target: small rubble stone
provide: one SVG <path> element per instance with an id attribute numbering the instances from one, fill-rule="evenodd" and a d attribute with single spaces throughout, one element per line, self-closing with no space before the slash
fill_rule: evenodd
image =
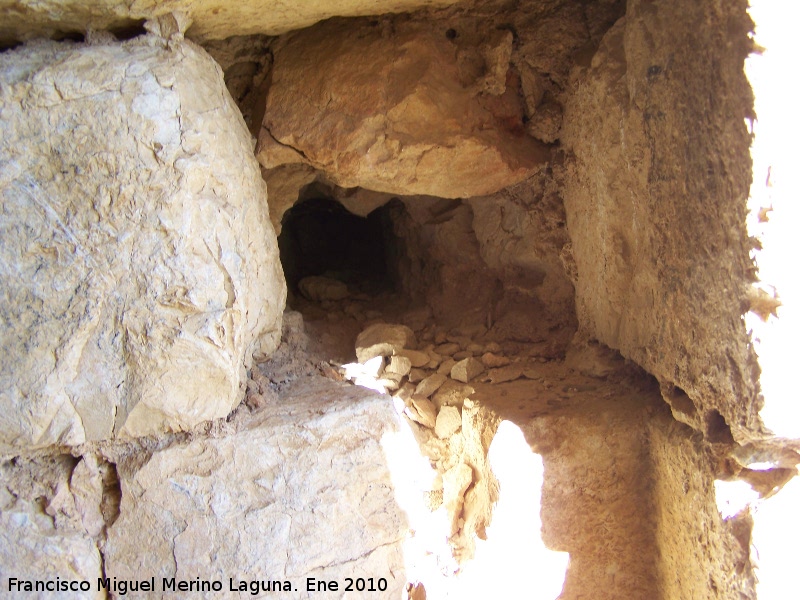
<path id="1" fill-rule="evenodd" d="M 444 375 L 436 373 L 429 376 L 424 379 L 418 384 L 414 395 L 423 398 L 428 398 L 442 386 L 448 378 Z"/>
<path id="2" fill-rule="evenodd" d="M 362 363 L 376 356 L 391 356 L 407 348 L 413 349 L 416 345 L 415 333 L 409 328 L 403 325 L 381 323 L 377 323 L 368 327 L 359 334 L 356 340 L 356 354 L 358 362 Z"/>
<path id="3" fill-rule="evenodd" d="M 469 357 L 462 360 L 455 364 L 451 370 L 450 375 L 455 380 L 467 383 L 485 370 L 484 365 L 478 360 L 472 357 Z"/>
<path id="4" fill-rule="evenodd" d="M 407 357 L 410 361 L 412 367 L 422 367 L 428 364 L 431 358 L 427 352 L 419 350 L 404 349 L 396 353 L 399 356 Z"/>
<path id="5" fill-rule="evenodd" d="M 502 350 L 501 346 L 496 342 L 488 342 L 484 348 L 486 352 L 496 353 L 494 354 L 496 354 L 501 352 Z"/>
<path id="6" fill-rule="evenodd" d="M 341 300 L 349 296 L 349 291 L 346 284 L 335 279 L 321 276 L 309 276 L 300 280 L 298 284 L 298 288 L 301 294 L 307 299 L 313 301 L 332 301 Z"/>
<path id="7" fill-rule="evenodd" d="M 493 384 L 497 384 L 512 381 L 518 379 L 523 376 L 523 366 L 519 364 L 512 364 L 504 367 L 490 369 L 489 374 L 489 379 Z"/>
<path id="8" fill-rule="evenodd" d="M 403 401 L 406 406 L 411 403 L 411 398 L 415 390 L 415 386 L 413 384 L 406 382 L 393 394 L 393 398 L 398 398 Z"/>
<path id="9" fill-rule="evenodd" d="M 461 406 L 468 397 L 475 392 L 474 388 L 466 384 L 449 379 L 436 391 L 432 398 L 433 403 L 438 407 L 447 406 Z"/>
<path id="10" fill-rule="evenodd" d="M 435 430 L 436 435 L 442 439 L 448 438 L 457 432 L 461 427 L 461 415 L 457 407 L 449 406 L 443 406 L 439 412 L 436 419 Z"/>
<path id="11" fill-rule="evenodd" d="M 388 391 L 393 391 L 399 389 L 399 382 L 395 380 L 388 377 L 383 377 L 376 382 L 382 386 Z"/>
<path id="12" fill-rule="evenodd" d="M 465 350 L 461 351 L 460 351 L 453 354 L 453 360 L 454 358 L 457 362 L 466 358 L 473 357 L 473 353 L 469 351 Z"/>
<path id="13" fill-rule="evenodd" d="M 426 370 L 419 368 L 412 368 L 408 374 L 408 378 L 409 382 L 413 383 L 417 383 L 423 380 L 428 374 Z"/>
<path id="14" fill-rule="evenodd" d="M 456 363 L 456 360 L 452 358 L 448 358 L 439 365 L 437 372 L 449 376 L 451 370 Z"/>
<path id="15" fill-rule="evenodd" d="M 396 374 L 402 377 L 408 375 L 412 367 L 411 361 L 408 357 L 395 355 L 391 357 L 388 364 L 385 369 L 385 373 Z"/>
<path id="16" fill-rule="evenodd" d="M 511 362 L 508 357 L 502 356 L 492 352 L 487 352 L 482 355 L 480 359 L 483 364 L 488 368 L 495 368 L 502 367 L 507 365 Z"/>
<path id="17" fill-rule="evenodd" d="M 465 350 L 470 352 L 474 355 L 479 355 L 484 353 L 484 349 L 482 345 L 473 342 L 473 343 L 468 344 Z"/>
<path id="18" fill-rule="evenodd" d="M 410 418 L 415 421 L 426 427 L 433 429 L 436 423 L 436 408 L 430 400 L 422 398 L 417 398 L 411 397 L 411 406 L 407 408 L 407 413 Z"/>
<path id="19" fill-rule="evenodd" d="M 434 349 L 436 353 L 446 356 L 451 356 L 457 352 L 461 350 L 460 344 L 454 342 L 448 342 L 436 346 Z"/>
<path id="20" fill-rule="evenodd" d="M 432 351 L 428 352 L 430 359 L 425 368 L 434 369 L 440 365 L 443 358 L 442 356 Z"/>
<path id="21" fill-rule="evenodd" d="M 447 335 L 446 331 L 440 329 L 435 332 L 434 339 L 435 344 L 439 345 L 445 343 L 447 340 Z"/>

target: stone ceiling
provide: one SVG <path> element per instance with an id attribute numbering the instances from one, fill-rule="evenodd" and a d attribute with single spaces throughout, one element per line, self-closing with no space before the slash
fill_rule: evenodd
<path id="1" fill-rule="evenodd" d="M 432 7 L 436 8 L 456 4 L 459 0 L 273 0 L 228 2 L 221 0 L 0 0 L 0 43 L 7 44 L 39 36 L 48 37 L 84 31 L 88 28 L 99 30 L 127 28 L 139 21 L 154 18 L 173 11 L 184 12 L 193 23 L 189 35 L 195 40 L 222 39 L 235 35 L 262 34 L 275 35 L 305 27 L 334 16 L 360 16 L 402 12 Z"/>

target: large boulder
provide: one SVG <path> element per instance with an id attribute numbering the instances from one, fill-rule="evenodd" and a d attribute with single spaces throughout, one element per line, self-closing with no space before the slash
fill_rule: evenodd
<path id="1" fill-rule="evenodd" d="M 274 62 L 259 142 L 258 160 L 268 169 L 287 164 L 306 163 L 324 173 L 333 182 L 345 188 L 360 187 L 393 194 L 413 195 L 424 194 L 449 198 L 469 197 L 494 193 L 537 172 L 550 155 L 546 146 L 524 132 L 525 109 L 519 75 L 511 67 L 512 33 L 499 31 L 480 39 L 462 38 L 447 27 L 399 20 L 389 23 L 335 20 L 282 37 L 273 48 Z"/>
<path id="2" fill-rule="evenodd" d="M 393 460 L 405 461 L 418 450 L 411 434 L 400 435 L 403 425 L 388 398 L 358 387 L 334 383 L 321 377 L 298 381 L 291 389 L 291 402 L 267 405 L 254 420 L 236 432 L 220 437 L 202 437 L 155 452 L 143 465 L 137 456 L 119 463 L 122 496 L 119 518 L 109 531 L 105 552 L 105 574 L 124 580 L 155 577 L 158 592 L 163 578 L 217 580 L 227 592 L 232 578 L 235 585 L 257 581 L 289 581 L 298 592 L 287 597 L 306 598 L 306 579 L 338 580 L 340 596 L 348 578 L 371 578 L 381 593 L 353 592 L 352 598 L 373 597 L 400 598 L 404 583 L 403 542 L 408 532 L 405 514 L 395 498 L 408 494 L 413 483 L 397 471 L 389 471 Z M 213 592 L 198 597 L 216 598 Z M 408 445 L 396 445 L 403 438 Z"/>
<path id="3" fill-rule="evenodd" d="M 221 71 L 205 52 L 177 34 L 168 42 L 151 35 L 125 43 L 61 44 L 38 42 L 0 55 L 0 197 L 3 203 L 0 224 L 0 443 L 20 446 L 66 444 L 189 428 L 202 421 L 226 415 L 242 399 L 246 365 L 254 351 L 267 355 L 278 343 L 285 291 L 275 236 L 269 220 L 264 184 L 252 152 L 252 140 L 224 85 Z"/>

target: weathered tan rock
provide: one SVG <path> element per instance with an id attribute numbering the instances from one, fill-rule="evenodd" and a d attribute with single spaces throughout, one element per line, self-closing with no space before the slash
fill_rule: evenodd
<path id="1" fill-rule="evenodd" d="M 275 59 L 258 149 L 259 162 L 268 169 L 289 163 L 307 163 L 344 188 L 362 187 L 381 192 L 409 195 L 424 194 L 448 198 L 468 197 L 489 194 L 523 180 L 539 170 L 550 155 L 546 147 L 523 132 L 524 109 L 518 79 L 509 69 L 512 38 L 510 32 L 497 32 L 475 47 L 448 38 L 443 27 L 401 20 L 387 27 L 362 21 L 331 21 L 281 38 L 273 49 Z M 486 69 L 472 69 L 475 64 L 486 64 Z"/>
<path id="2" fill-rule="evenodd" d="M 406 530 L 405 515 L 395 501 L 395 487 L 380 440 L 397 432 L 402 423 L 385 397 L 362 389 L 318 378 L 295 384 L 291 403 L 265 407 L 258 421 L 231 435 L 215 438 L 200 438 L 157 451 L 141 468 L 123 467 L 121 515 L 110 530 L 105 552 L 105 571 L 108 577 L 141 579 L 148 576 L 222 580 L 227 589 L 229 577 L 241 580 L 289 580 L 300 590 L 308 577 L 335 579 L 382 576 L 388 580 L 387 597 L 398 597 L 405 582 L 402 545 Z M 197 597 L 217 597 L 212 592 Z"/>
<path id="3" fill-rule="evenodd" d="M 359 362 L 363 363 L 376 356 L 390 356 L 406 348 L 413 348 L 416 344 L 415 334 L 411 329 L 402 325 L 381 323 L 377 323 L 368 327 L 359 334 L 356 340 L 356 355 Z"/>
<path id="4" fill-rule="evenodd" d="M 398 352 L 399 356 L 407 357 L 411 362 L 412 367 L 417 368 L 427 365 L 430 361 L 430 356 L 425 351 L 404 349 Z"/>
<path id="5" fill-rule="evenodd" d="M 435 347 L 435 352 L 441 355 L 448 356 L 453 356 L 457 352 L 461 350 L 460 344 L 453 342 L 446 342 Z"/>
<path id="6" fill-rule="evenodd" d="M 137 20 L 148 19 L 174 11 L 184 12 L 193 24 L 189 32 L 190 36 L 202 39 L 221 39 L 236 35 L 245 35 L 259 33 L 273 35 L 310 26 L 316 22 L 336 16 L 356 16 L 409 11 L 419 7 L 452 5 L 457 0 L 381 0 L 377 2 L 368 0 L 274 0 L 267 2 L 240 2 L 221 5 L 211 0 L 172 0 L 165 2 L 146 0 L 127 2 L 120 0 L 99 0 L 89 3 L 76 0 L 51 0 L 42 2 L 31 0 L 1 0 L 0 5 L 4 18 L 0 28 L 0 41 L 27 39 L 38 36 L 47 36 L 59 32 L 84 32 L 89 28 L 97 30 L 128 27 Z"/>
<path id="7" fill-rule="evenodd" d="M 82 460 L 74 469 L 72 458 L 54 456 L 44 459 L 30 461 L 22 458 L 0 463 L 0 575 L 3 579 L 3 596 L 17 598 L 40 598 L 55 597 L 59 594 L 26 592 L 10 585 L 10 578 L 29 581 L 84 580 L 91 582 L 91 590 L 72 597 L 105 598 L 105 594 L 95 589 L 97 578 L 102 576 L 102 559 L 97 547 L 96 536 L 104 525 L 101 515 L 99 529 L 85 517 L 93 510 L 99 512 L 102 483 L 98 494 L 97 486 L 88 483 L 88 470 Z M 86 531 L 87 523 L 93 531 Z"/>
<path id="8" fill-rule="evenodd" d="M 349 291 L 347 285 L 342 282 L 328 277 L 320 276 L 311 276 L 301 279 L 298 283 L 298 289 L 303 296 L 312 301 L 341 300 L 349 296 Z"/>
<path id="9" fill-rule="evenodd" d="M 96 590 L 96 580 L 103 575 L 100 555 L 93 539 L 84 532 L 59 530 L 54 526 L 53 519 L 42 512 L 40 506 L 34 502 L 20 501 L 10 507 L 3 507 L 0 511 L 0 572 L 3 576 L 5 593 L 9 594 L 8 582 L 10 577 L 28 581 L 45 580 L 86 580 L 92 583 L 92 588 L 83 598 L 106 598 L 105 594 Z M 47 596 L 21 592 L 7 597 L 24 597 L 43 598 Z"/>
<path id="10" fill-rule="evenodd" d="M 450 379 L 448 379 L 434 394 L 432 398 L 434 405 L 438 407 L 447 406 L 459 406 L 475 391 L 474 388 L 466 384 Z"/>
<path id="11" fill-rule="evenodd" d="M 564 197 L 576 276 L 576 304 L 582 330 L 639 364 L 666 384 L 679 387 L 693 400 L 710 436 L 715 426 L 730 427 L 737 441 L 764 437 L 759 417 L 758 368 L 742 316 L 748 309 L 747 290 L 754 274 L 750 242 L 745 225 L 750 178 L 749 135 L 743 119 L 752 112 L 752 97 L 741 64 L 752 48 L 746 33 L 751 25 L 741 5 L 733 2 L 717 8 L 687 0 L 647 2 L 629 1 L 626 16 L 607 33 L 566 110 L 562 140 L 576 159 L 569 164 Z M 709 77 L 707 64 L 715 64 L 715 77 Z M 697 48 L 704 48 L 704 60 L 698 60 Z"/>
<path id="12" fill-rule="evenodd" d="M 511 362 L 509 358 L 505 356 L 495 354 L 490 352 L 485 352 L 480 358 L 481 363 L 488 368 L 495 368 L 502 367 L 507 365 Z"/>
<path id="13" fill-rule="evenodd" d="M 523 376 L 524 366 L 521 364 L 512 364 L 504 367 L 494 368 L 490 369 L 488 375 L 491 383 L 496 384 L 512 381 L 518 379 Z"/>
<path id="14" fill-rule="evenodd" d="M 435 432 L 438 437 L 442 439 L 447 439 L 457 432 L 461 427 L 461 415 L 458 407 L 448 406 L 443 406 L 437 415 L 435 428 Z"/>
<path id="15" fill-rule="evenodd" d="M 392 356 L 389 361 L 386 368 L 387 373 L 395 374 L 402 378 L 410 373 L 411 367 L 411 362 L 409 358 L 402 356 Z"/>
<path id="16" fill-rule="evenodd" d="M 75 444 L 120 434 L 135 435 L 189 428 L 204 420 L 227 415 L 244 394 L 245 368 L 254 350 L 265 356 L 277 346 L 285 292 L 274 233 L 268 221 L 264 187 L 248 133 L 225 88 L 219 68 L 202 50 L 176 35 L 168 45 L 151 35 L 126 43 L 82 46 L 41 43 L 0 54 L 0 113 L 2 120 L 0 193 L 4 212 L 0 248 L 3 355 L 0 364 L 0 443 L 20 445 Z"/>
<path id="17" fill-rule="evenodd" d="M 459 528 L 459 522 L 464 504 L 464 494 L 468 487 L 472 484 L 473 478 L 473 473 L 471 468 L 466 463 L 460 463 L 443 474 L 443 507 L 446 511 L 451 525 L 450 535 L 455 534 Z"/>
<path id="18" fill-rule="evenodd" d="M 450 375 L 452 378 L 463 383 L 468 383 L 477 376 L 484 372 L 485 368 L 483 364 L 477 359 L 469 357 L 458 362 L 452 367 Z"/>
<path id="19" fill-rule="evenodd" d="M 439 365 L 437 369 L 437 373 L 443 374 L 449 376 L 450 372 L 451 372 L 452 368 L 456 363 L 455 359 L 451 358 L 448 358 Z"/>
<path id="20" fill-rule="evenodd" d="M 422 398 L 428 398 L 447 381 L 447 377 L 443 374 L 435 373 L 420 381 L 415 390 L 415 395 Z"/>
<path id="21" fill-rule="evenodd" d="M 411 397 L 411 406 L 407 407 L 407 415 L 413 420 L 431 429 L 435 428 L 436 418 L 436 408 L 430 400 L 423 398 Z"/>

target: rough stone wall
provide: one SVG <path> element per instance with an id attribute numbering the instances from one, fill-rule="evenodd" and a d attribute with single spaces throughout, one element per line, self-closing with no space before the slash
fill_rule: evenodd
<path id="1" fill-rule="evenodd" d="M 122 44 L 103 42 L 84 45 L 37 43 L 0 55 L 2 134 L 0 144 L 2 210 L 0 256 L 3 355 L 0 359 L 0 443 L 21 446 L 71 445 L 114 437 L 187 429 L 203 421 L 227 415 L 244 395 L 245 367 L 254 351 L 267 355 L 278 343 L 285 288 L 259 170 L 250 137 L 224 86 L 219 68 L 199 47 L 178 37 L 167 43 L 158 36 L 148 36 Z"/>
<path id="2" fill-rule="evenodd" d="M 236 35 L 259 34 L 274 35 L 309 26 L 319 21 L 335 16 L 352 16 L 402 12 L 430 6 L 445 6 L 458 0 L 336 0 L 275 0 L 268 2 L 250 2 L 220 3 L 213 0 L 170 0 L 164 3 L 153 0 L 138 0 L 134 2 L 119 0 L 96 0 L 90 3 L 80 0 L 56 0 L 43 2 L 32 0 L 1 0 L 0 9 L 5 16 L 0 27 L 0 43 L 67 32 L 84 32 L 88 28 L 100 30 L 129 27 L 138 20 L 150 20 L 174 12 L 183 13 L 189 21 L 195 22 L 190 33 L 196 39 L 220 39 Z"/>
<path id="3" fill-rule="evenodd" d="M 631 0 L 625 17 L 609 31 L 587 69 L 577 69 L 574 94 L 566 105 L 563 142 L 569 158 L 566 168 L 564 199 L 576 273 L 576 306 L 582 330 L 653 372 L 663 384 L 683 389 L 689 402 L 675 411 L 677 417 L 708 433 L 728 425 L 739 442 L 761 434 L 757 380 L 758 370 L 742 317 L 749 307 L 745 293 L 754 276 L 745 221 L 750 172 L 749 137 L 743 119 L 751 116 L 752 97 L 741 67 L 750 47 L 746 3 L 644 2 Z"/>
<path id="4" fill-rule="evenodd" d="M 716 468 L 711 455 L 691 429 L 661 411 L 648 424 L 650 467 L 648 477 L 651 483 L 654 536 L 658 549 L 656 564 L 662 598 L 755 598 L 755 579 L 750 558 L 750 532 L 752 523 L 748 512 L 723 520 L 717 507 L 714 479 Z"/>

